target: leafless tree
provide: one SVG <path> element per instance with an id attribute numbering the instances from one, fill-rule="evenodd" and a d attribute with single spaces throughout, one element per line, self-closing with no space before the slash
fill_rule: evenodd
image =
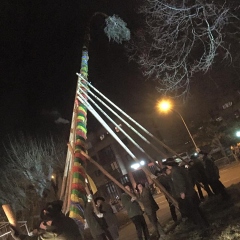
<path id="1" fill-rule="evenodd" d="M 137 30 L 132 36 L 132 41 L 127 47 L 130 59 L 138 62 L 142 68 L 145 75 L 158 81 L 159 84 L 157 89 L 160 93 L 165 94 L 170 92 L 177 96 L 186 96 L 190 87 L 189 83 L 193 75 L 198 72 L 207 72 L 214 62 L 217 55 L 222 59 L 229 59 L 231 62 L 230 46 L 230 42 L 226 41 L 227 28 L 234 25 L 234 34 L 239 34 L 239 29 L 236 23 L 239 19 L 233 14 L 238 10 L 239 4 L 231 7 L 226 2 L 218 1 L 194 0 L 184 0 L 180 1 L 174 0 L 145 0 L 140 8 L 139 12 L 144 18 L 144 25 Z"/>
<path id="2" fill-rule="evenodd" d="M 0 202 L 10 203 L 16 211 L 20 209 L 25 209 L 28 214 L 32 214 L 33 209 L 37 206 L 38 208 L 38 203 L 42 201 L 46 198 L 46 194 L 51 190 L 51 178 L 52 174 L 58 172 L 63 172 L 65 159 L 66 144 L 63 144 L 60 140 L 56 141 L 52 138 L 41 139 L 25 136 L 22 134 L 18 137 L 10 138 L 8 146 L 6 148 L 6 154 L 4 167 L 0 171 Z"/>

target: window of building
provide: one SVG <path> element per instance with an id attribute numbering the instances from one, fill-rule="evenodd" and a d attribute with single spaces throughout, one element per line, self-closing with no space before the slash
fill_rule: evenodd
<path id="1" fill-rule="evenodd" d="M 108 146 L 104 148 L 98 152 L 99 159 L 101 160 L 98 162 L 102 165 L 104 165 L 108 163 L 109 164 L 113 162 L 114 161 L 116 161 L 115 155 L 111 147 L 109 146 Z"/>
<path id="2" fill-rule="evenodd" d="M 111 163 L 112 170 L 119 170 L 119 167 L 117 162 L 115 161 Z"/>
<path id="3" fill-rule="evenodd" d="M 123 176 L 119 179 L 121 183 L 122 184 L 126 184 L 124 183 L 130 182 L 130 181 L 127 174 Z"/>
<path id="4" fill-rule="evenodd" d="M 220 122 L 224 119 L 222 117 L 218 117 L 217 119 L 216 117 L 216 121 Z"/>
<path id="5" fill-rule="evenodd" d="M 102 140 L 106 137 L 105 136 L 103 133 L 100 137 L 100 140 Z"/>
<path id="6" fill-rule="evenodd" d="M 226 103 L 221 107 L 224 109 L 226 109 L 230 107 L 231 105 L 232 107 L 232 102 L 228 102 Z"/>

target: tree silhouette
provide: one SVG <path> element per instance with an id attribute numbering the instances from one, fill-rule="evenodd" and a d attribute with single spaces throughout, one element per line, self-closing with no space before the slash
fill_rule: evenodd
<path id="1" fill-rule="evenodd" d="M 230 36 L 234 36 L 235 40 L 239 39 L 239 29 L 237 25 L 240 19 L 235 16 L 240 5 L 234 1 L 230 3 L 219 1 L 215 3 L 203 0 L 193 1 L 187 1 L 165 0 L 161 1 L 155 0 L 146 0 L 139 9 L 139 13 L 144 16 L 145 22 L 133 35 L 132 40 L 127 49 L 130 59 L 137 61 L 142 68 L 145 75 L 157 81 L 158 83 L 157 89 L 160 93 L 165 94 L 170 93 L 176 96 L 186 96 L 189 90 L 191 79 L 195 73 L 200 72 L 206 73 L 212 66 L 217 56 L 222 60 L 227 59 L 231 62 L 230 45 L 231 45 Z"/>

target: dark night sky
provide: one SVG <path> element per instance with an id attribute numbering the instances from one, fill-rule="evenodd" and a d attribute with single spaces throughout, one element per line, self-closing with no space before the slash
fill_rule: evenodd
<path id="1" fill-rule="evenodd" d="M 74 96 L 77 77 L 74 73 L 79 72 L 84 31 L 89 18 L 95 11 L 103 11 L 109 15 L 116 14 L 122 18 L 128 25 L 131 31 L 140 23 L 134 12 L 137 0 L 126 1 L 120 0 L 37 0 L 33 1 L 27 0 L 2 0 L 0 8 L 0 45 L 1 49 L 0 60 L 0 114 L 0 138 L 11 132 L 17 132 L 23 129 L 32 129 L 37 131 L 38 127 L 41 123 L 40 116 L 43 109 L 48 111 L 58 110 L 63 118 L 71 120 Z M 98 18 L 93 23 L 92 40 L 89 51 L 90 56 L 89 67 L 89 80 L 101 91 L 124 110 L 130 112 L 153 112 L 156 99 L 160 97 L 154 89 L 154 83 L 144 79 L 136 65 L 128 62 L 123 46 L 115 43 L 109 42 L 103 31 L 104 21 Z M 179 103 L 177 107 L 182 111 L 187 120 L 191 118 L 194 112 L 195 117 L 200 117 L 207 112 L 206 107 L 209 97 L 213 98 L 222 92 L 216 89 L 215 79 L 225 89 L 230 87 L 239 88 L 238 75 L 232 73 L 235 86 L 224 78 L 230 75 L 222 75 L 218 70 L 213 75 L 214 81 L 209 80 L 209 76 L 199 77 L 200 81 L 194 81 L 191 90 L 190 101 L 186 104 Z M 93 118 L 89 115 L 89 128 L 95 124 Z M 196 115 L 195 109 L 199 110 Z"/>
<path id="2" fill-rule="evenodd" d="M 20 1 L 14 1 L 2 0 L 0 12 L 1 24 L 0 32 L 1 48 L 1 84 L 0 93 L 1 105 L 0 109 L 1 113 L 1 135 L 24 128 L 35 127 L 42 109 L 49 110 L 57 109 L 64 118 L 71 119 L 76 82 L 77 78 L 75 74 L 80 69 L 82 45 L 85 27 L 90 16 L 96 11 L 103 11 L 109 15 L 117 14 L 127 22 L 130 28 L 134 28 L 135 21 L 133 15 L 134 1 L 129 1 L 127 5 L 122 1 L 108 1 L 72 0 L 50 1 L 38 0 L 33 2 L 24 0 Z M 144 82 L 135 65 L 129 64 L 122 45 L 109 42 L 103 31 L 104 19 L 97 18 L 93 22 L 92 40 L 89 51 L 90 58 L 89 65 L 89 79 L 97 88 L 122 107 L 128 102 L 128 94 L 131 90 L 132 108 L 138 104 L 140 94 Z M 129 105 L 129 110 L 133 110 Z"/>

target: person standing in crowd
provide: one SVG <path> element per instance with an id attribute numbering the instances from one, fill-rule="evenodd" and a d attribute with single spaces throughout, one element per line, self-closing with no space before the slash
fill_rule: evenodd
<path id="1" fill-rule="evenodd" d="M 89 202 L 87 202 L 84 212 L 84 216 L 88 225 L 91 234 L 94 240 L 112 240 L 112 238 L 110 234 L 107 229 L 108 227 L 106 223 L 105 219 L 103 219 L 103 214 L 101 213 L 96 213 L 94 210 L 93 204 L 90 200 Z"/>
<path id="2" fill-rule="evenodd" d="M 156 212 L 159 208 L 158 204 L 157 204 L 152 195 L 149 188 L 143 187 L 145 186 L 141 183 L 137 183 L 136 185 L 136 189 L 138 193 L 138 200 L 143 204 L 144 210 L 144 211 L 147 215 L 150 221 L 154 228 L 154 233 L 156 233 L 156 237 L 158 238 L 166 236 L 165 235 L 165 234 L 162 227 L 158 221 Z"/>
<path id="3" fill-rule="evenodd" d="M 185 215 L 198 226 L 199 230 L 201 230 L 203 234 L 205 234 L 208 227 L 209 227 L 209 223 L 208 223 L 199 207 L 200 201 L 196 192 L 193 187 L 190 177 L 188 176 L 188 172 L 183 168 L 178 166 L 178 165 L 173 158 L 167 158 L 167 159 L 163 164 L 167 166 L 167 168 L 171 170 L 170 176 L 172 180 L 173 185 L 174 195 L 178 203 L 181 214 L 182 213 Z"/>
<path id="4" fill-rule="evenodd" d="M 104 198 L 102 197 L 97 197 L 95 200 L 95 202 L 99 210 L 99 212 L 103 214 L 103 218 L 104 218 L 108 227 L 108 230 L 111 235 L 113 240 L 117 240 L 119 239 L 119 235 L 118 222 L 116 215 L 114 213 L 112 208 L 110 204 L 106 203 Z"/>
<path id="5" fill-rule="evenodd" d="M 189 166 L 188 170 L 194 186 L 196 185 L 198 192 L 199 197 L 202 202 L 204 199 L 204 197 L 202 191 L 202 184 L 205 191 L 206 191 L 209 197 L 213 196 L 214 195 L 209 186 L 209 184 L 205 171 L 203 163 L 199 160 L 198 160 L 196 156 L 192 155 L 190 158 L 192 159 L 189 162 Z"/>
<path id="6" fill-rule="evenodd" d="M 159 171 L 156 171 L 155 175 L 157 176 L 157 179 L 159 182 L 166 190 L 172 197 L 173 195 L 171 187 L 171 179 L 167 174 L 168 169 L 169 168 L 165 167 Z M 177 222 L 177 218 L 176 209 L 173 203 L 166 197 L 166 199 L 169 205 L 171 215 L 174 222 Z"/>
<path id="7" fill-rule="evenodd" d="M 136 200 L 136 196 L 132 198 L 131 196 L 124 192 L 121 196 L 122 205 L 126 210 L 130 219 L 131 219 L 135 226 L 137 233 L 138 240 L 143 240 L 143 238 L 142 233 L 143 233 L 145 240 L 149 240 L 150 238 L 149 230 L 148 229 L 145 219 L 143 215 L 143 212 L 139 204 Z M 133 193 L 133 189 L 131 183 L 125 183 L 124 186 L 126 190 Z"/>
<path id="8" fill-rule="evenodd" d="M 200 151 L 199 154 L 199 160 L 200 158 L 203 162 L 203 163 L 205 170 L 206 175 L 209 183 L 213 191 L 216 195 L 221 193 L 223 200 L 228 200 L 230 197 L 225 188 L 225 187 L 219 179 L 220 179 L 219 170 L 212 159 L 208 156 L 208 154 L 202 151 Z"/>
<path id="9" fill-rule="evenodd" d="M 32 236 L 25 235 L 20 233 L 12 225 L 11 229 L 13 239 L 18 240 L 82 240 L 82 238 L 78 227 L 74 220 L 66 216 L 61 212 L 62 206 L 62 201 L 57 200 L 46 204 L 46 206 L 41 212 L 41 219 L 42 221 L 40 225 L 39 229 L 35 229 Z"/>

